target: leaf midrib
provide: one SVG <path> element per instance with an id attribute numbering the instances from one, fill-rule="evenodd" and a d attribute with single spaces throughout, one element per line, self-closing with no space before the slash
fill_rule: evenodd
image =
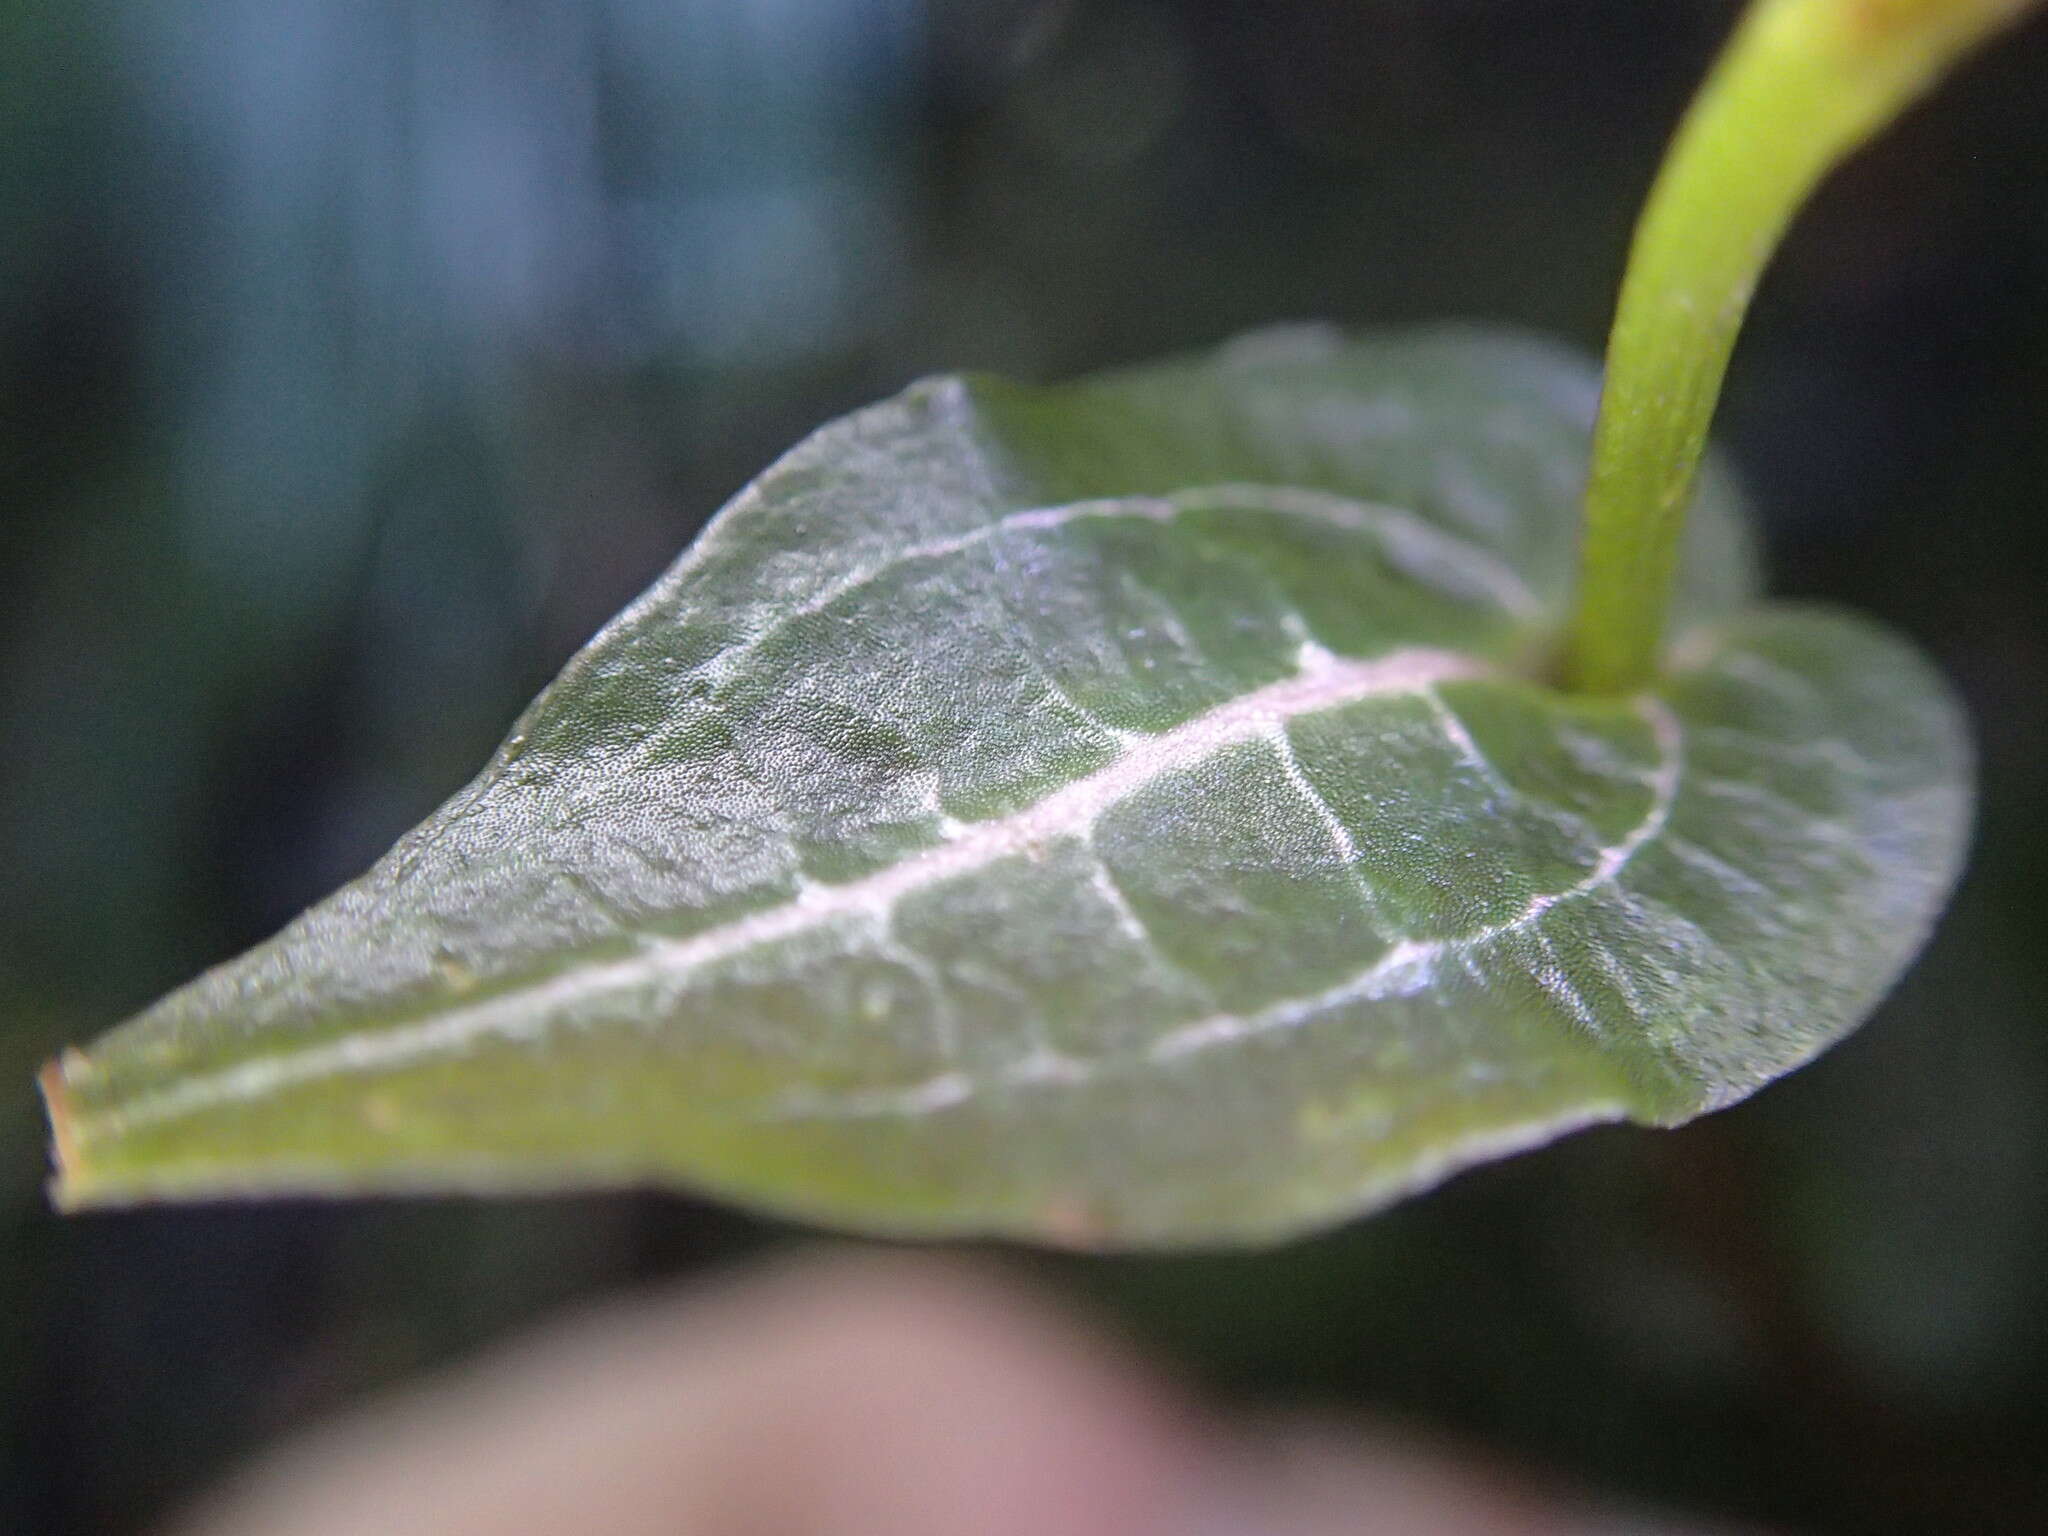
<path id="1" fill-rule="evenodd" d="M 686 975 L 737 954 L 844 919 L 885 915 L 907 895 L 1068 838 L 1084 838 L 1102 812 L 1169 772 L 1199 763 L 1225 747 L 1269 734 L 1304 716 L 1377 698 L 1419 694 L 1440 683 L 1498 675 L 1496 670 L 1463 653 L 1430 647 L 1409 647 L 1371 659 L 1341 658 L 1312 643 L 1301 645 L 1298 672 L 1213 707 L 1164 733 L 1127 735 L 1116 759 L 1007 816 L 956 824 L 955 836 L 862 878 L 841 884 L 801 881 L 794 898 L 684 938 L 642 938 L 639 953 L 599 965 L 573 968 L 444 1011 L 416 1023 L 322 1040 L 291 1053 L 258 1057 L 129 1100 L 105 1116 L 129 1130 L 342 1073 L 391 1070 L 421 1059 L 453 1053 L 478 1039 L 522 1040 L 545 1034 L 552 1026 L 550 1010 L 665 976 Z"/>
<path id="2" fill-rule="evenodd" d="M 964 1102 L 991 1089 L 1056 1084 L 1073 1086 L 1098 1076 L 1106 1066 L 1153 1067 L 1220 1046 L 1243 1043 L 1304 1024 L 1335 1008 L 1420 992 L 1434 980 L 1436 962 L 1534 928 L 1547 911 L 1614 885 L 1636 855 L 1665 832 L 1678 797 L 1682 776 L 1682 729 L 1672 709 L 1652 695 L 1641 695 L 1635 704 L 1657 743 L 1657 760 L 1649 781 L 1652 798 L 1642 818 L 1619 841 L 1603 847 L 1591 871 L 1563 891 L 1534 893 L 1515 916 L 1467 933 L 1439 939 L 1396 941 L 1368 967 L 1314 994 L 1283 999 L 1249 1013 L 1220 1012 L 1173 1028 L 1130 1057 L 1091 1060 L 1041 1051 L 989 1075 L 952 1069 L 907 1086 L 795 1095 L 763 1118 L 851 1118 L 928 1113 Z M 1406 691 L 1427 695 L 1433 683 Z"/>

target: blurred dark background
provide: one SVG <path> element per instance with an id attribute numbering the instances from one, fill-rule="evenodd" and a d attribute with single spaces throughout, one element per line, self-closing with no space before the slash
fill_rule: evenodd
<path id="1" fill-rule="evenodd" d="M 1313 315 L 1361 325 L 1456 314 L 1540 327 L 1597 348 L 1633 212 L 1673 118 L 1734 13 L 1720 0 L 53 0 L 0 0 L 0 1362 L 0 1531 L 56 1535 L 134 1531 L 272 1436 L 587 1294 L 708 1264 L 790 1236 L 686 1200 L 638 1196 L 165 1210 L 60 1221 L 45 1210 L 34 1063 L 260 937 L 361 867 L 471 773 L 533 690 L 753 472 L 818 421 L 943 367 L 1053 378 Z M 1861 1035 L 1752 1103 L 1674 1134 L 1605 1130 L 1481 1173 L 1382 1219 L 1271 1256 L 1139 1261 L 1018 1257 L 1228 1395 L 1355 1405 L 1642 1497 L 1826 1532 L 2048 1531 L 2048 654 L 2048 26 L 2035 23 L 1983 58 L 1825 191 L 1772 273 L 1737 363 L 1721 426 L 1765 510 L 1776 586 L 1872 608 L 1931 646 L 1974 704 L 1986 791 L 1973 870 L 1931 953 Z"/>

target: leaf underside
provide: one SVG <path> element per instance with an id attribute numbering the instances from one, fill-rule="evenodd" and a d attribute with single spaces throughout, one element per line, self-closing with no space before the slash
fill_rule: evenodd
<path id="1" fill-rule="evenodd" d="M 1583 364 L 1529 339 L 1443 329 L 1351 341 L 1307 330 L 1257 334 L 1211 356 L 1048 389 L 941 378 L 825 427 L 768 470 L 534 702 L 486 770 L 354 885 L 46 1073 L 67 1205 L 248 1193 L 675 1185 L 853 1228 L 910 1233 L 988 1232 L 1099 1246 L 1268 1242 L 1381 1205 L 1469 1165 L 1601 1120 L 1675 1123 L 1742 1097 L 1853 1028 L 1916 952 L 1956 873 L 1968 820 L 1968 749 L 1945 687 L 1908 647 L 1853 616 L 1758 602 L 1741 507 L 1715 474 L 1695 508 L 1672 664 L 1655 692 L 1619 701 L 1568 697 L 1540 685 L 1567 602 L 1595 382 Z"/>

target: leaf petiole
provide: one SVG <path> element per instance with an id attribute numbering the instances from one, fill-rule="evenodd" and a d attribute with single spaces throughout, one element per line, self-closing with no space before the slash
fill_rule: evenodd
<path id="1" fill-rule="evenodd" d="M 1797 211 L 1827 172 L 1925 92 L 1962 53 L 2032 7 L 2036 0 L 1754 0 L 1691 107 L 1668 152 L 1635 234 L 1611 334 L 1586 503 L 1579 589 L 1566 645 L 1566 683 L 1582 693 L 1619 693 L 1642 687 L 1655 673 L 1688 502 L 1728 360 L 1759 275 Z"/>

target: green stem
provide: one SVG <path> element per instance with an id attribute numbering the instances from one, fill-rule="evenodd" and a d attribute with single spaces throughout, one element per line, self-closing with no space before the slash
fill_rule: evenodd
<path id="1" fill-rule="evenodd" d="M 2036 0 L 1754 0 L 1690 109 L 1668 153 L 1636 232 L 1613 326 L 1588 490 L 1579 592 L 1568 640 L 1566 671 L 1570 686 L 1585 692 L 1625 692 L 1641 687 L 1655 675 L 1687 504 L 1731 351 L 1758 277 L 1797 210 L 1828 171 L 1923 93 L 1965 50 L 2030 9 Z"/>

